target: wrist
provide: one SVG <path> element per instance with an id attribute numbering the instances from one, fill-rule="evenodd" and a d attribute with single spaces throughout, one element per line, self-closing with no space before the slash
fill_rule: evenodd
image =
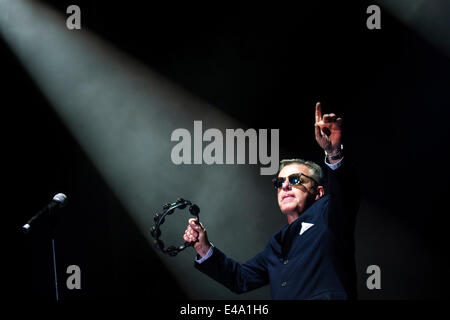
<path id="1" fill-rule="evenodd" d="M 211 246 L 209 243 L 206 245 L 202 246 L 196 250 L 199 256 L 203 258 L 208 252 L 210 250 Z"/>
<path id="2" fill-rule="evenodd" d="M 326 157 L 331 161 L 334 161 L 339 160 L 343 158 L 343 145 L 341 144 L 339 144 L 339 146 L 332 148 L 331 148 L 328 150 L 324 150 L 325 152 Z"/>

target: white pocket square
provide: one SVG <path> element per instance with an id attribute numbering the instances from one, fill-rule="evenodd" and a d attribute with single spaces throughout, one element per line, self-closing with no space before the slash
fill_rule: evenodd
<path id="1" fill-rule="evenodd" d="M 302 221 L 302 225 L 299 235 L 301 235 L 307 230 L 313 226 L 314 224 L 303 222 Z"/>

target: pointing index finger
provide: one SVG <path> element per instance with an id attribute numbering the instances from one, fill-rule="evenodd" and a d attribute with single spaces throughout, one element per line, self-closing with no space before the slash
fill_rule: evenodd
<path id="1" fill-rule="evenodd" d="M 315 122 L 317 123 L 321 121 L 322 120 L 322 116 L 321 103 L 319 102 L 316 103 L 315 112 Z"/>

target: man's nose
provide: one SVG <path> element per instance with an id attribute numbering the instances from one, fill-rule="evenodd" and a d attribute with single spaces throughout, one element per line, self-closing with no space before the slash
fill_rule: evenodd
<path id="1" fill-rule="evenodd" d="M 285 190 L 289 190 L 290 188 L 290 184 L 288 179 L 285 179 L 282 185 L 282 189 Z"/>

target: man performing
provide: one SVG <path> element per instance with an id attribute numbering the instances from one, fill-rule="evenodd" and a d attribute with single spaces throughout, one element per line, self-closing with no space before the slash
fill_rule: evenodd
<path id="1" fill-rule="evenodd" d="M 359 188 L 356 177 L 351 166 L 344 164 L 342 142 L 342 119 L 333 114 L 326 114 L 322 117 L 321 105 L 317 102 L 315 114 L 315 136 L 319 146 L 326 152 L 325 161 L 328 180 L 326 190 L 324 186 L 324 176 L 320 166 L 312 162 L 300 159 L 282 160 L 277 178 L 273 180 L 277 193 L 278 203 L 281 211 L 286 217 L 289 223 L 271 237 L 265 249 L 242 265 L 229 258 L 220 250 L 209 242 L 205 228 L 195 223 L 195 219 L 190 219 L 184 235 L 184 241 L 194 242 L 193 246 L 197 253 L 195 267 L 236 293 L 246 292 L 270 283 L 272 299 L 356 299 L 356 277 L 354 233 L 356 216 L 359 206 Z"/>

